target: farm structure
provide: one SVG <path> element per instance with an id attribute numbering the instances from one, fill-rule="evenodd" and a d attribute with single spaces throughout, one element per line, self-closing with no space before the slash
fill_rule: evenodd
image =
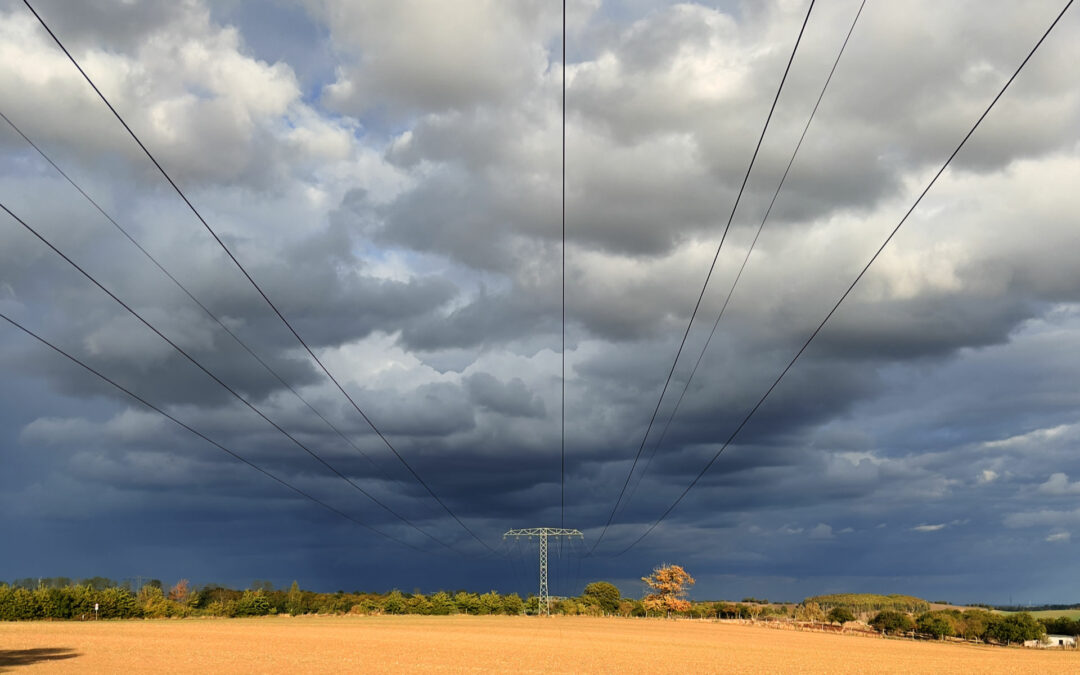
<path id="1" fill-rule="evenodd" d="M 1077 636 L 1057 635 L 1048 634 L 1041 640 L 1033 640 L 1025 641 L 1024 647 L 1050 648 L 1077 648 Z"/>

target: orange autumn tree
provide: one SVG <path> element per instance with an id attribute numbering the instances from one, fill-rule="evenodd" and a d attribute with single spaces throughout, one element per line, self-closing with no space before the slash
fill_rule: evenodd
<path id="1" fill-rule="evenodd" d="M 687 612 L 691 606 L 689 601 L 685 599 L 687 588 L 696 582 L 685 569 L 678 565 L 663 564 L 653 570 L 652 574 L 642 579 L 654 592 L 643 598 L 643 606 L 648 611 L 664 611 L 668 617 L 673 612 Z"/>

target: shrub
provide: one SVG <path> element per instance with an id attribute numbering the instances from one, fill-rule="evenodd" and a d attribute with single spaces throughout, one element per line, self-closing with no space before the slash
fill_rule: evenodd
<path id="1" fill-rule="evenodd" d="M 835 607 L 828 612 L 827 617 L 828 620 L 833 623 L 843 624 L 847 622 L 854 621 L 856 617 L 854 615 L 847 607 Z"/>

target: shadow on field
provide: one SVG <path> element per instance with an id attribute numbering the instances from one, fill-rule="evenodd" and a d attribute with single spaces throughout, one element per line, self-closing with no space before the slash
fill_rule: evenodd
<path id="1" fill-rule="evenodd" d="M 79 653 L 70 648 L 37 648 L 33 649 L 13 650 L 0 650 L 0 672 L 6 672 L 9 667 L 25 666 L 50 661 L 64 660 L 79 657 Z"/>

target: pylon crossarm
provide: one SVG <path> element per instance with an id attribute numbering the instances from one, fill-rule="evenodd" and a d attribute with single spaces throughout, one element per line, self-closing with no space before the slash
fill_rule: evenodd
<path id="1" fill-rule="evenodd" d="M 555 536 L 578 537 L 583 538 L 583 533 L 576 529 L 538 527 L 540 528 L 532 528 L 512 529 L 503 534 L 504 538 L 510 536 L 518 537 L 525 536 L 529 537 L 538 536 Z"/>

